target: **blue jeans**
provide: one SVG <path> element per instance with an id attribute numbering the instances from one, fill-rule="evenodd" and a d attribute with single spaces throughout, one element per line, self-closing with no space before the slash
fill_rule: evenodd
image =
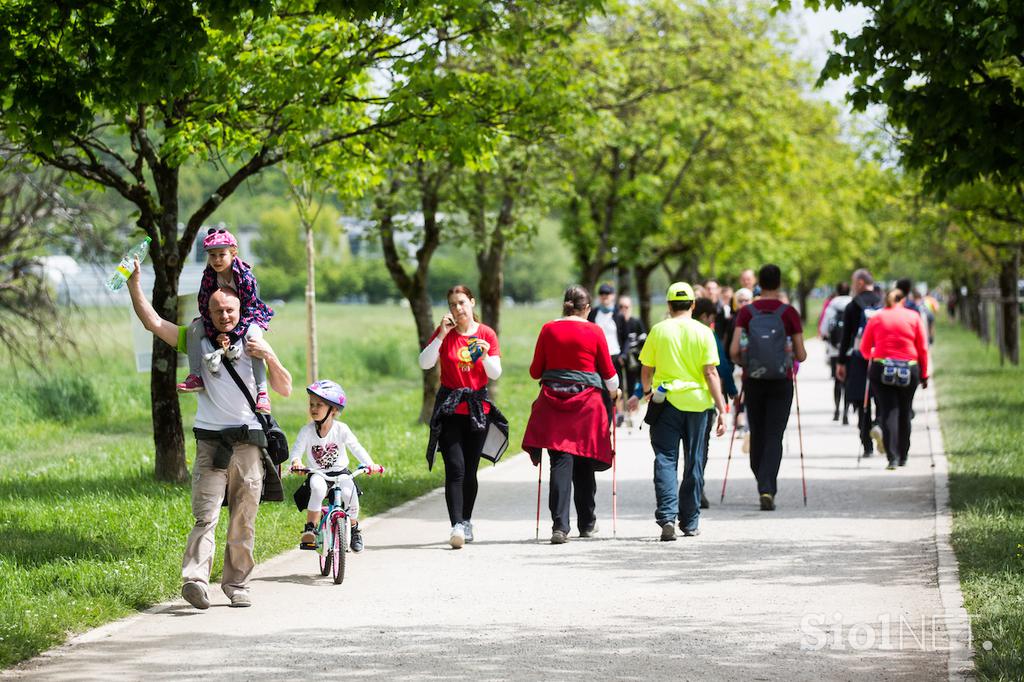
<path id="1" fill-rule="evenodd" d="M 700 512 L 699 506 L 703 483 L 703 463 L 706 457 L 705 434 L 707 411 L 693 412 L 681 411 L 668 403 L 650 431 L 651 442 L 654 453 L 654 480 L 657 506 L 655 518 L 658 524 L 674 523 L 678 517 L 682 529 L 691 530 L 698 528 Z M 684 444 L 684 460 L 682 481 L 677 490 L 680 441 Z"/>

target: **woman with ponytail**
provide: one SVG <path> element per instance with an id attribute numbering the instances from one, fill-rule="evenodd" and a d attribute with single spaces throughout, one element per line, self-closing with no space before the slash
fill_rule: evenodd
<path id="1" fill-rule="evenodd" d="M 589 537 L 596 532 L 596 472 L 609 469 L 614 455 L 610 437 L 613 400 L 617 397 L 619 383 L 603 330 L 586 319 L 590 308 L 590 296 L 586 289 L 577 285 L 566 289 L 563 306 L 563 317 L 543 325 L 539 335 L 530 369 L 531 377 L 541 381 L 540 394 L 533 404 L 523 443 L 534 464 L 540 467 L 543 449 L 548 449 L 551 463 L 549 505 L 553 521 L 551 544 L 563 544 L 568 540 L 570 497 L 575 501 L 579 537 Z"/>
<path id="2" fill-rule="evenodd" d="M 498 339 L 493 329 L 479 322 L 474 312 L 476 301 L 468 286 L 456 285 L 447 292 L 449 310 L 418 358 L 421 369 L 428 370 L 440 363 L 440 384 L 430 424 L 430 438 L 427 451 L 428 468 L 432 468 L 435 452 L 439 448 L 445 464 L 445 497 L 451 524 L 449 543 L 454 550 L 475 539 L 471 519 L 478 491 L 477 470 L 482 456 L 497 462 L 507 447 L 509 423 L 489 398 L 487 387 L 489 381 L 498 379 L 502 372 Z"/>
<path id="3" fill-rule="evenodd" d="M 927 388 L 929 374 L 927 335 L 919 313 L 904 306 L 905 293 L 899 289 L 893 289 L 886 298 L 886 307 L 867 322 L 859 349 L 864 358 L 872 358 L 868 376 L 876 399 L 885 447 L 889 462 L 887 468 L 891 470 L 907 464 L 911 437 L 912 403 L 917 387 Z"/>

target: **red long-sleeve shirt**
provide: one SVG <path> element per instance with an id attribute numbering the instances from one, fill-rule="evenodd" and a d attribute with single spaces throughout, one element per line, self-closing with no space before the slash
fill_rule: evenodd
<path id="1" fill-rule="evenodd" d="M 917 361 L 919 365 L 922 379 L 929 377 L 927 337 L 920 313 L 898 305 L 881 311 L 870 319 L 865 328 L 860 347 L 861 354 L 866 358 Z"/>
<path id="2" fill-rule="evenodd" d="M 534 358 L 530 368 L 531 378 L 540 379 L 545 370 L 575 370 L 589 372 L 597 372 L 604 381 L 616 375 L 609 353 L 607 342 L 603 330 L 596 324 L 584 321 L 566 320 L 556 320 L 546 323 L 542 328 L 536 344 Z"/>

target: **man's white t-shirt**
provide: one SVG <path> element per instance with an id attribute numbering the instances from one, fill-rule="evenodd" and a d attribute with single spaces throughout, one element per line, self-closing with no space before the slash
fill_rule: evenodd
<path id="1" fill-rule="evenodd" d="M 210 430 L 219 430 L 245 425 L 259 430 L 261 426 L 248 402 L 226 368 L 222 366 L 216 374 L 210 372 L 204 361 L 201 365 L 201 375 L 206 389 L 197 393 L 197 408 L 194 427 Z M 246 351 L 243 342 L 235 342 L 242 344 L 241 354 L 231 363 L 254 400 L 256 396 L 256 389 L 253 374 L 253 360 Z M 204 351 L 208 352 L 207 341 L 204 345 Z"/>
<path id="2" fill-rule="evenodd" d="M 598 310 L 595 315 L 594 321 L 604 332 L 608 345 L 609 353 L 613 358 L 617 356 L 621 353 L 618 337 L 618 331 L 614 316 L 614 312 L 608 313 Z"/>
<path id="3" fill-rule="evenodd" d="M 338 471 L 349 466 L 348 450 L 350 450 L 362 465 L 370 466 L 375 463 L 347 425 L 335 419 L 331 428 L 323 438 L 318 436 L 315 424 L 311 422 L 301 428 L 292 447 L 291 454 L 292 460 L 302 460 L 312 471 Z"/>

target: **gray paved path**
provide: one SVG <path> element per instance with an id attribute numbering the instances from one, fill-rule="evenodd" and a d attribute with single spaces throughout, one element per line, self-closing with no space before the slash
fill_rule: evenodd
<path id="1" fill-rule="evenodd" d="M 367 551 L 349 558 L 349 574 L 340 587 L 317 575 L 313 553 L 293 551 L 260 567 L 251 609 L 229 609 L 218 589 L 211 610 L 201 614 L 182 602 L 96 630 L 12 672 L 32 680 L 184 679 L 202 675 L 222 679 L 336 678 L 344 674 L 391 679 L 688 679 L 819 680 L 947 679 L 949 643 L 939 589 L 933 478 L 923 417 L 917 423 L 909 467 L 889 473 L 877 456 L 857 466 L 855 430 L 832 422 L 830 384 L 820 345 L 811 343 L 811 360 L 801 369 L 800 388 L 809 503 L 803 507 L 795 411 L 781 473 L 777 512 L 759 512 L 753 478 L 737 443 L 725 504 L 717 503 L 726 461 L 727 437 L 713 442 L 707 474 L 712 507 L 702 519 L 703 535 L 660 544 L 653 518 L 652 458 L 645 432 L 620 431 L 618 538 L 611 538 L 610 472 L 599 476 L 600 537 L 557 546 L 534 542 L 535 470 L 523 455 L 483 474 L 475 525 L 478 541 L 458 552 L 448 549 L 443 497 L 436 492 L 366 524 Z"/>

